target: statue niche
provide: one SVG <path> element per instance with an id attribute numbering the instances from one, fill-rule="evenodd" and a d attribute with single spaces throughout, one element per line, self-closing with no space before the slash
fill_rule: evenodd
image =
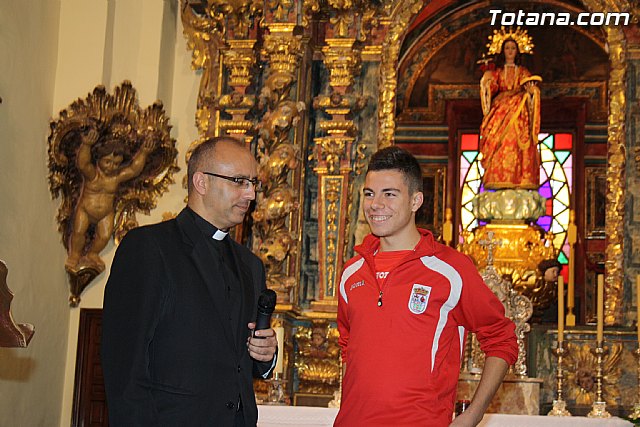
<path id="1" fill-rule="evenodd" d="M 170 137 L 170 126 L 164 112 L 162 104 L 159 100 L 143 111 L 138 107 L 136 91 L 127 81 L 116 88 L 113 95 L 106 93 L 104 86 L 98 86 L 84 99 L 79 99 L 61 112 L 58 119 L 51 122 L 51 131 L 49 137 L 49 187 L 54 197 L 63 196 L 57 219 L 63 242 L 68 254 L 65 265 L 71 284 L 70 305 L 77 306 L 82 291 L 106 267 L 99 255 L 113 235 L 117 244 L 127 231 L 138 226 L 135 214 L 140 211 L 148 214 L 156 205 L 157 197 L 164 193 L 173 181 L 173 174 L 178 170 L 175 140 Z"/>

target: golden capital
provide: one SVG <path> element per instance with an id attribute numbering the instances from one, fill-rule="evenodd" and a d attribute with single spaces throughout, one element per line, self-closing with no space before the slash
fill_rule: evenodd
<path id="1" fill-rule="evenodd" d="M 256 54 L 254 50 L 255 40 L 228 40 L 230 48 L 222 52 L 224 64 L 230 72 L 229 80 L 230 86 L 247 86 L 251 84 L 251 71 L 256 61 Z"/>
<path id="2" fill-rule="evenodd" d="M 359 43 L 353 38 L 348 39 L 327 39 L 326 44 L 322 49 L 324 56 L 324 62 L 330 74 L 330 86 L 335 87 L 347 87 L 352 86 L 355 76 L 359 74 L 361 69 L 361 54 L 362 50 Z"/>
<path id="3" fill-rule="evenodd" d="M 328 136 L 314 139 L 316 146 L 316 154 L 317 166 L 313 169 L 320 174 L 328 174 L 333 175 L 347 173 L 351 171 L 351 148 L 355 138 L 344 136 Z"/>
<path id="4" fill-rule="evenodd" d="M 292 32 L 273 33 L 265 35 L 264 45 L 262 54 L 267 56 L 271 63 L 271 70 L 281 71 L 286 73 L 295 74 L 299 61 L 302 55 L 302 36 L 293 35 Z"/>

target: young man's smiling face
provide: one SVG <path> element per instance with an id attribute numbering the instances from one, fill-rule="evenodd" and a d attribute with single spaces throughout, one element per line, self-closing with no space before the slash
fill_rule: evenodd
<path id="1" fill-rule="evenodd" d="M 367 173 L 363 190 L 364 200 L 364 214 L 373 234 L 381 238 L 406 236 L 415 231 L 415 213 L 423 203 L 423 196 L 421 192 L 410 193 L 409 187 L 403 173 L 395 169 L 371 171 Z"/>

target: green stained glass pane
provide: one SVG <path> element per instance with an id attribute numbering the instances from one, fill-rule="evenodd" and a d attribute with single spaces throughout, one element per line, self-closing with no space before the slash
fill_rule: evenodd
<path id="1" fill-rule="evenodd" d="M 555 154 L 558 160 L 562 165 L 571 154 L 571 152 L 569 151 L 555 151 Z"/>
<path id="2" fill-rule="evenodd" d="M 476 158 L 478 154 L 478 151 L 466 151 L 462 153 L 462 155 L 471 165 Z"/>
<path id="3" fill-rule="evenodd" d="M 554 143 L 554 139 L 553 135 L 550 135 L 548 136 L 542 140 L 542 143 L 548 147 L 549 149 L 553 149 Z"/>
<path id="4" fill-rule="evenodd" d="M 558 261 L 562 264 L 568 264 L 568 260 L 566 256 L 563 252 L 560 252 L 558 257 Z"/>

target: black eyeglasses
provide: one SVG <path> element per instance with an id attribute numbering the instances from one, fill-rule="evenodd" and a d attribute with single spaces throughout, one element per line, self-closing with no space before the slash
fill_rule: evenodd
<path id="1" fill-rule="evenodd" d="M 208 172 L 203 171 L 204 174 L 224 179 L 232 182 L 239 187 L 243 189 L 249 189 L 252 184 L 254 191 L 259 192 L 262 190 L 262 182 L 255 178 L 251 179 L 243 177 L 232 177 L 214 173 Z"/>

